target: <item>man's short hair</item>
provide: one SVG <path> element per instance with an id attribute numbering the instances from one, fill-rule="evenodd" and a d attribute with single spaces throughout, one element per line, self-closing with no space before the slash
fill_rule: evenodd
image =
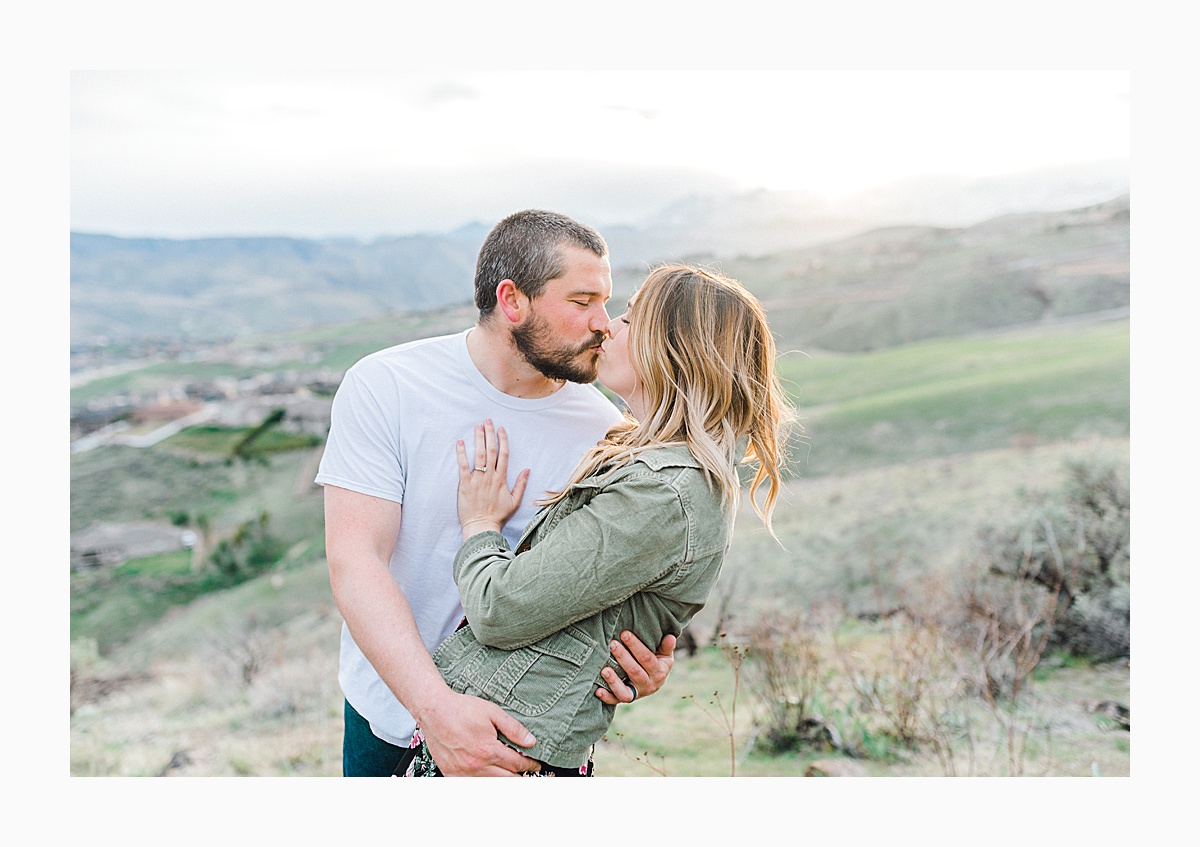
<path id="1" fill-rule="evenodd" d="M 501 280 L 511 279 L 519 290 L 532 300 L 540 294 L 548 281 L 564 274 L 566 269 L 560 246 L 567 244 L 585 249 L 602 258 L 608 255 L 607 243 L 595 230 L 564 215 L 537 209 L 517 212 L 500 221 L 486 237 L 478 255 L 475 276 L 475 302 L 482 316 L 490 315 L 497 303 L 496 290 Z"/>

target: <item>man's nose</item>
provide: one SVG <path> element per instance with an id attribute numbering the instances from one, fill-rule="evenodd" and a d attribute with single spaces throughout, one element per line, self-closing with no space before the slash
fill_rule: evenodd
<path id="1" fill-rule="evenodd" d="M 611 336 L 610 326 L 611 322 L 605 308 L 602 304 L 596 311 L 596 313 L 593 317 L 590 328 L 595 332 L 603 334 L 607 337 Z"/>

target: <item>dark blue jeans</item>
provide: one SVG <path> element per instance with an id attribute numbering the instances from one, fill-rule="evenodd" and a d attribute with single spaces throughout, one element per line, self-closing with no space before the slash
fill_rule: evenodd
<path id="1" fill-rule="evenodd" d="M 344 710 L 343 777 L 391 777 L 405 752 L 405 748 L 399 747 L 379 738 L 372 732 L 368 721 L 356 712 L 346 700 Z"/>

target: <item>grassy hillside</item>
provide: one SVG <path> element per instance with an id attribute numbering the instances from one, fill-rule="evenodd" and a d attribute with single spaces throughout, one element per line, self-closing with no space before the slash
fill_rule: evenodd
<path id="1" fill-rule="evenodd" d="M 720 262 L 721 269 L 746 283 L 765 304 L 775 331 L 787 346 L 846 352 L 876 350 L 929 338 L 955 336 L 977 331 L 1128 307 L 1129 303 L 1129 200 L 1125 197 L 1099 206 L 1056 214 L 1014 215 L 964 229 L 911 227 L 876 230 L 848 239 L 786 253 Z"/>
<path id="2" fill-rule="evenodd" d="M 221 540 L 235 538 L 243 525 L 254 525 L 265 516 L 267 539 L 282 555 L 277 567 L 286 568 L 324 556 L 323 507 L 319 488 L 313 484 L 319 448 L 271 454 L 262 461 L 226 461 L 226 457 L 179 449 L 177 444 L 197 441 L 186 431 L 151 449 L 104 448 L 71 456 L 71 531 L 77 531 L 100 521 L 148 520 L 185 523 L 202 538 L 202 556 L 210 555 Z M 137 637 L 166 614 L 208 592 L 223 590 L 247 577 L 245 573 L 221 573 L 185 552 L 146 560 L 134 560 L 117 567 L 71 576 L 71 637 L 91 639 L 104 654 Z"/>
<path id="3" fill-rule="evenodd" d="M 175 444 L 192 440 L 187 431 L 152 448 L 110 447 L 71 455 L 71 531 L 82 529 L 96 521 L 167 520 L 180 513 L 196 519 L 203 514 L 218 533 L 268 510 L 276 518 L 277 525 L 290 536 L 311 529 L 314 520 L 320 520 L 319 489 L 312 485 L 316 454 L 312 449 L 271 455 L 266 462 L 228 462 L 225 455 L 177 450 Z"/>
<path id="4" fill-rule="evenodd" d="M 1090 324 L 1057 326 L 1001 334 L 934 340 L 863 355 L 808 358 L 795 354 L 784 357 L 780 372 L 798 401 L 806 437 L 793 448 L 800 476 L 813 477 L 917 459 L 1011 446 L 1099 436 L 1128 436 L 1130 415 L 1129 320 Z"/>

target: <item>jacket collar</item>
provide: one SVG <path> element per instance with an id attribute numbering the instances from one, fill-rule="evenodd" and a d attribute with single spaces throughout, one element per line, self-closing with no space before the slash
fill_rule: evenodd
<path id="1" fill-rule="evenodd" d="M 625 466 L 622 470 L 626 469 L 640 463 L 657 472 L 669 467 L 687 467 L 700 469 L 701 465 L 693 456 L 686 446 L 679 445 L 652 449 L 644 452 L 637 456 L 630 464 Z M 612 478 L 604 474 L 586 478 L 574 484 L 571 488 L 582 489 L 599 487 L 608 483 Z"/>
<path id="2" fill-rule="evenodd" d="M 666 447 L 647 451 L 638 456 L 635 461 L 643 463 L 655 471 L 659 471 L 667 467 L 689 467 L 699 469 L 701 466 L 686 446 L 679 445 Z"/>

